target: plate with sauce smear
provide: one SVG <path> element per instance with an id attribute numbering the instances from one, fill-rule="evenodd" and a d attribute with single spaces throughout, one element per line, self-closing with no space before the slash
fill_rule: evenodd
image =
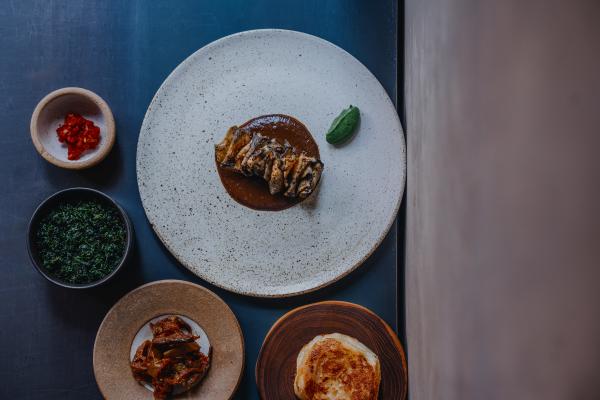
<path id="1" fill-rule="evenodd" d="M 316 290 L 340 279 L 362 264 L 380 244 L 395 219 L 404 189 L 406 159 L 404 135 L 396 110 L 382 86 L 364 65 L 342 49 L 320 38 L 299 32 L 269 29 L 241 32 L 218 40 L 200 49 L 179 65 L 163 83 L 149 106 L 141 129 L 137 151 L 137 176 L 141 199 L 149 222 L 168 250 L 187 268 L 205 280 L 230 291 L 258 297 L 284 297 Z M 217 160 L 215 148 L 233 127 L 274 141 L 277 149 L 288 146 L 297 158 L 302 153 L 310 167 L 295 175 L 299 177 L 297 187 L 288 188 L 289 181 L 271 195 L 273 180 L 266 178 L 276 167 L 254 167 L 253 174 L 223 167 Z M 361 109 L 361 121 L 354 136 L 341 146 L 326 143 L 325 135 L 335 117 L 351 103 Z M 318 184 L 311 186 L 307 183 L 312 176 Z"/>

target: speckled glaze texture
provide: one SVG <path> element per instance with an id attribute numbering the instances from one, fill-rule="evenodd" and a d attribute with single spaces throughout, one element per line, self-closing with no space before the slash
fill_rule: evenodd
<path id="1" fill-rule="evenodd" d="M 341 278 L 362 263 L 378 246 L 394 220 L 404 189 L 406 156 L 402 128 L 395 109 L 384 89 L 368 69 L 345 51 L 322 39 L 299 32 L 280 30 L 258 30 L 239 33 L 223 38 L 204 47 L 185 60 L 165 81 L 150 104 L 141 129 L 137 152 L 137 172 L 140 195 L 148 218 L 158 236 L 178 260 L 197 275 L 218 286 L 243 294 L 268 297 L 294 295 L 317 289 Z M 279 212 L 257 211 L 245 207 L 232 200 L 221 184 L 214 162 L 214 144 L 220 141 L 229 127 L 257 116 L 272 113 L 289 114 L 303 122 L 317 141 L 325 168 L 319 188 L 313 196 L 301 204 Z M 335 116 L 351 103 L 361 108 L 361 122 L 358 133 L 347 143 L 337 148 L 325 142 L 325 133 Z"/>

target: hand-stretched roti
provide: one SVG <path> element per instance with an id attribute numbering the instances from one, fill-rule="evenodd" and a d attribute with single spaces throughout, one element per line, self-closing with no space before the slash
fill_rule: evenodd
<path id="1" fill-rule="evenodd" d="M 302 400 L 377 400 L 381 377 L 380 364 L 377 355 L 359 341 L 349 336 L 337 333 L 317 336 L 302 348 L 298 356 L 294 390 L 297 397 Z"/>

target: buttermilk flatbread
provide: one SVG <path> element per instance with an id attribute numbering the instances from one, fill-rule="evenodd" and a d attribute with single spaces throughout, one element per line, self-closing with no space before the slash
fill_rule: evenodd
<path id="1" fill-rule="evenodd" d="M 302 400 L 376 400 L 378 396 L 379 386 L 381 379 L 380 364 L 377 355 L 359 341 L 349 336 L 337 333 L 317 336 L 302 348 L 298 356 L 294 390 L 297 397 Z"/>

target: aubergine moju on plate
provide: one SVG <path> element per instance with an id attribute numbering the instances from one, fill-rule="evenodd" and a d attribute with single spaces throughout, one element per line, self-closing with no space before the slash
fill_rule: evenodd
<path id="1" fill-rule="evenodd" d="M 131 363 L 131 367 L 134 377 L 138 382 L 151 384 L 154 390 L 154 399 L 165 399 L 168 395 L 177 394 L 189 390 L 203 379 L 209 369 L 210 363 L 209 355 L 202 353 L 196 340 L 200 337 L 193 334 L 190 326 L 182 319 L 176 316 L 169 316 L 149 325 L 153 335 L 152 340 L 146 340 L 139 346 Z"/>

